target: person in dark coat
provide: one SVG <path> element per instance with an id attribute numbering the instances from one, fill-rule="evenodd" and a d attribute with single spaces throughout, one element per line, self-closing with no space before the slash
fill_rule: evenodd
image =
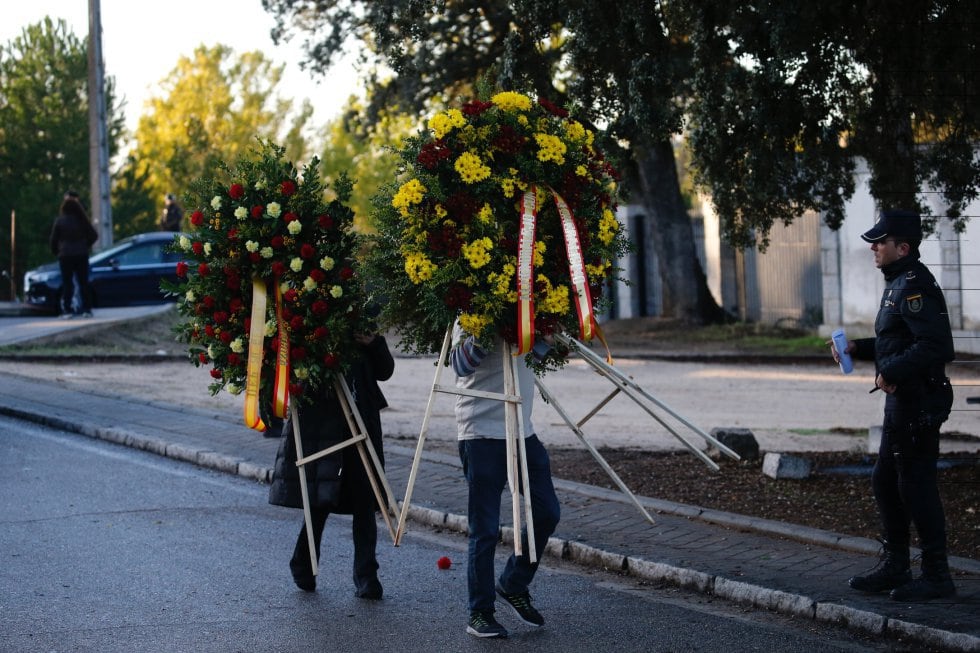
<path id="1" fill-rule="evenodd" d="M 353 576 L 356 597 L 377 600 L 382 599 L 383 589 L 377 577 L 378 564 L 376 559 L 377 525 L 375 513 L 379 507 L 356 446 L 348 447 L 306 465 L 307 480 L 317 561 L 320 555 L 320 545 L 326 520 L 330 513 L 351 514 L 354 549 Z M 378 383 L 391 377 L 394 370 L 394 360 L 384 337 L 379 335 L 356 336 L 360 353 L 345 378 L 379 460 L 384 464 L 380 411 L 388 406 Z M 351 438 L 351 432 L 332 383 L 325 386 L 313 403 L 303 403 L 298 412 L 304 456 Z M 270 504 L 302 509 L 302 495 L 291 419 L 283 424 L 281 443 L 276 458 L 269 498 Z M 289 565 L 295 584 L 305 591 L 316 591 L 316 580 L 311 568 L 305 522 L 299 533 Z"/>
<path id="2" fill-rule="evenodd" d="M 169 192 L 165 197 L 165 207 L 160 219 L 160 230 L 175 232 L 180 231 L 183 215 L 183 211 L 178 203 L 175 195 Z"/>
<path id="3" fill-rule="evenodd" d="M 881 564 L 869 573 L 852 577 L 848 584 L 855 590 L 873 593 L 888 591 L 893 601 L 921 601 L 952 596 L 956 592 L 948 567 L 945 517 L 938 487 L 937 468 L 941 424 L 948 418 L 954 396 L 944 366 L 954 358 L 954 348 L 947 308 L 943 293 L 930 271 L 919 259 L 919 246 L 922 239 L 920 215 L 904 210 L 883 210 L 873 228 L 861 235 L 874 252 L 874 261 L 885 277 L 885 287 L 875 323 L 875 337 L 847 341 L 846 351 L 856 359 L 874 361 L 876 369 L 875 389 L 886 394 L 880 449 L 872 475 L 872 487 L 881 522 L 884 549 Z M 910 567 L 910 523 L 915 526 L 921 545 L 921 577 L 913 579 Z M 839 354 L 832 344 L 831 353 L 839 363 Z"/>
<path id="4" fill-rule="evenodd" d="M 98 235 L 76 193 L 70 191 L 65 193 L 58 215 L 54 222 L 49 239 L 51 251 L 57 256 L 62 279 L 61 318 L 74 318 L 73 302 L 75 291 L 74 283 L 77 278 L 81 300 L 80 313 L 83 317 L 91 317 L 91 292 L 89 286 L 89 256 L 91 247 L 98 240 Z"/>

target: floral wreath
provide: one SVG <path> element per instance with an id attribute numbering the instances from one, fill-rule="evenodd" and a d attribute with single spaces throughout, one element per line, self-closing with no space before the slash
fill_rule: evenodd
<path id="1" fill-rule="evenodd" d="M 364 315 L 364 294 L 355 270 L 354 258 L 360 243 L 352 229 L 353 214 L 346 204 L 353 184 L 344 176 L 332 185 L 337 199 L 325 201 L 326 187 L 319 177 L 317 158 L 299 174 L 293 165 L 283 159 L 284 149 L 266 142 L 240 159 L 234 169 L 220 162 L 220 178 L 205 177 L 192 184 L 191 234 L 176 236 L 175 245 L 187 259 L 177 264 L 178 282 L 165 288 L 177 297 L 178 312 L 189 319 L 175 327 L 179 339 L 190 344 L 191 361 L 197 366 L 210 364 L 213 383 L 208 387 L 213 395 L 223 389 L 235 394 L 246 392 L 245 422 L 254 429 L 265 430 L 261 416 L 271 404 L 274 415 L 284 418 L 289 395 L 306 396 L 350 364 L 349 355 L 357 351 L 352 334 L 367 331 Z"/>
<path id="2" fill-rule="evenodd" d="M 448 325 L 458 318 L 461 328 L 489 347 L 497 335 L 516 345 L 519 354 L 528 354 L 536 338 L 558 333 L 576 333 L 587 341 L 596 335 L 595 313 L 603 303 L 604 286 L 618 271 L 613 262 L 630 248 L 615 217 L 617 173 L 594 144 L 594 134 L 563 109 L 542 98 L 537 101 L 517 92 L 500 92 L 486 101 L 477 100 L 433 115 L 422 135 L 407 139 L 398 153 L 406 165 L 403 179 L 379 193 L 375 213 L 378 235 L 369 262 L 374 273 L 385 279 L 388 297 L 381 319 L 399 328 L 402 348 L 422 354 L 438 352 Z M 563 366 L 568 352 L 554 349 L 543 362 L 528 355 L 527 362 L 538 372 Z"/>

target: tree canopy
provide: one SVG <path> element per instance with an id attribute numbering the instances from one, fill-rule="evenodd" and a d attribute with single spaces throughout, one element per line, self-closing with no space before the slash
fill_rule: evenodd
<path id="1" fill-rule="evenodd" d="M 304 34 L 307 63 L 314 72 L 326 72 L 351 38 L 362 41 L 372 108 L 395 107 L 403 111 L 424 112 L 434 99 L 470 98 L 478 79 L 490 80 L 502 89 L 526 90 L 571 108 L 578 118 L 592 124 L 609 123 L 607 149 L 625 142 L 622 161 L 627 177 L 638 181 L 634 193 L 648 211 L 664 285 L 664 313 L 693 321 L 721 319 L 721 310 L 710 295 L 695 251 L 692 228 L 679 188 L 671 137 L 681 129 L 690 47 L 667 31 L 658 2 L 597 3 L 586 0 L 469 0 L 434 2 L 386 0 L 368 2 L 346 1 L 263 0 L 264 7 L 278 19 L 273 38 L 285 38 L 295 32 Z"/>
<path id="2" fill-rule="evenodd" d="M 237 55 L 227 46 L 218 45 L 211 47 L 199 46 L 191 56 L 181 56 L 173 70 L 160 84 L 160 94 L 148 100 L 133 137 L 134 146 L 119 176 L 115 194 L 128 201 L 116 214 L 116 222 L 127 233 L 156 229 L 157 219 L 167 192 L 183 197 L 192 181 L 213 170 L 219 161 L 231 162 L 261 139 L 284 145 L 289 160 L 300 162 L 310 159 L 311 151 L 305 130 L 313 109 L 307 100 L 296 111 L 292 100 L 277 94 L 283 68 L 275 65 L 257 50 Z M 141 194 L 148 195 L 152 203 L 149 210 L 146 202 L 139 199 Z"/>
<path id="3" fill-rule="evenodd" d="M 16 212 L 16 274 L 53 259 L 47 243 L 51 228 L 66 189 L 74 189 L 86 197 L 89 189 L 89 156 L 87 70 L 87 50 L 85 42 L 71 33 L 64 21 L 47 19 L 25 28 L 19 36 L 0 47 L 0 211 L 5 223 L 12 211 Z M 123 116 L 116 103 L 113 77 L 105 77 L 110 154 L 116 150 L 123 128 Z M 4 269 L 9 269 L 11 246 L 9 228 L 0 231 L 0 256 Z"/>

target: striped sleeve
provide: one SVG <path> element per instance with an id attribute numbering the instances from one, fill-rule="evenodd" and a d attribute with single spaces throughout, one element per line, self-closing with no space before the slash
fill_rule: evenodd
<path id="1" fill-rule="evenodd" d="M 450 363 L 455 373 L 459 376 L 468 376 L 473 374 L 481 363 L 487 353 L 477 345 L 473 336 L 469 336 L 457 345 L 450 353 Z"/>

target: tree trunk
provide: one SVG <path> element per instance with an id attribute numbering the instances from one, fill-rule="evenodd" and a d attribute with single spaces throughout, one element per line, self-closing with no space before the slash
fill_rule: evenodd
<path id="1" fill-rule="evenodd" d="M 643 203 L 652 220 L 653 246 L 659 260 L 659 271 L 663 284 L 663 312 L 665 316 L 696 324 L 725 322 L 726 314 L 713 298 L 707 286 L 706 277 L 696 253 L 693 229 L 680 193 L 673 148 L 668 140 L 646 146 L 635 144 L 633 151 Z"/>

